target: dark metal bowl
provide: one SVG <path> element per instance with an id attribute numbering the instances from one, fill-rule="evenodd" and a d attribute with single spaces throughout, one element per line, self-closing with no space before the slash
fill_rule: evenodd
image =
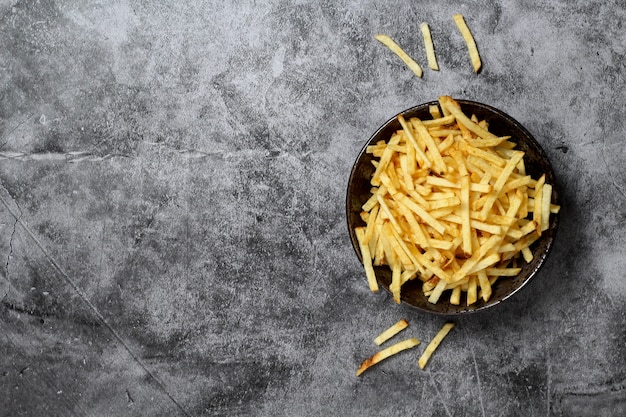
<path id="1" fill-rule="evenodd" d="M 520 274 L 514 277 L 503 277 L 493 285 L 491 298 L 485 303 L 481 298 L 471 306 L 467 306 L 463 295 L 460 305 L 450 304 L 446 296 L 442 296 L 437 304 L 429 303 L 421 288 L 422 283 L 419 279 L 403 284 L 400 301 L 425 312 L 446 315 L 455 315 L 479 311 L 498 305 L 516 293 L 538 274 L 548 255 L 555 238 L 558 224 L 558 214 L 551 214 L 549 228 L 531 247 L 534 257 L 531 263 L 519 262 L 522 269 Z M 553 186 L 552 202 L 558 205 L 558 194 L 552 167 L 545 153 L 539 144 L 525 128 L 510 116 L 499 110 L 490 106 L 476 102 L 456 99 L 464 113 L 470 116 L 474 113 L 479 120 L 487 120 L 489 127 L 489 131 L 499 136 L 512 136 L 511 141 L 517 143 L 517 149 L 525 152 L 524 160 L 527 173 L 537 180 L 544 173 L 547 182 Z M 366 147 L 381 140 L 387 141 L 393 133 L 401 128 L 396 115 L 381 126 L 366 143 L 357 157 L 350 174 L 347 190 L 346 203 L 347 224 L 351 241 L 358 258 L 362 261 L 358 243 L 354 231 L 355 227 L 365 225 L 360 216 L 361 206 L 369 198 L 371 186 L 370 181 L 374 168 L 371 162 L 373 155 L 366 153 Z M 439 104 L 435 101 L 410 108 L 400 113 L 408 120 L 411 116 L 426 119 L 431 118 L 428 105 Z M 388 266 L 375 267 L 376 276 L 380 286 L 389 292 L 389 286 L 391 282 L 391 272 Z M 363 272 L 363 282 L 366 286 L 365 274 Z"/>

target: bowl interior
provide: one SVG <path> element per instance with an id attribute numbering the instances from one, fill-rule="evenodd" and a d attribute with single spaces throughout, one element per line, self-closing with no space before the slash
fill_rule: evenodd
<path id="1" fill-rule="evenodd" d="M 482 310 L 500 303 L 518 291 L 532 278 L 536 275 L 546 258 L 554 240 L 558 222 L 558 215 L 551 215 L 549 228 L 531 247 L 534 257 L 531 263 L 520 262 L 521 272 L 517 277 L 503 277 L 494 284 L 491 298 L 486 303 L 480 299 L 471 306 L 466 306 L 466 301 L 463 295 L 460 306 L 450 304 L 445 292 L 437 304 L 429 303 L 421 290 L 421 281 L 415 280 L 402 286 L 401 301 L 422 311 L 439 314 L 452 315 Z M 555 184 L 553 170 L 547 157 L 539 144 L 527 130 L 511 117 L 496 108 L 477 102 L 456 99 L 464 113 L 470 116 L 474 113 L 479 120 L 486 120 L 489 125 L 489 131 L 499 136 L 509 135 L 517 145 L 517 149 L 525 152 L 524 160 L 527 173 L 537 180 L 544 173 L 547 182 L 553 185 L 552 203 L 558 204 L 558 191 Z M 387 141 L 395 131 L 401 129 L 396 115 L 379 128 L 361 150 L 351 171 L 348 184 L 346 202 L 346 211 L 349 233 L 356 254 L 362 263 L 361 255 L 354 231 L 355 227 L 365 225 L 360 217 L 361 207 L 370 195 L 370 179 L 374 169 L 371 163 L 373 155 L 366 153 L 366 147 L 381 140 Z M 436 101 L 415 106 L 400 113 L 407 119 L 414 117 L 430 120 L 429 105 L 437 104 Z M 375 267 L 376 275 L 380 286 L 388 291 L 391 280 L 391 272 L 387 266 Z M 364 277 L 364 285 L 367 285 Z"/>

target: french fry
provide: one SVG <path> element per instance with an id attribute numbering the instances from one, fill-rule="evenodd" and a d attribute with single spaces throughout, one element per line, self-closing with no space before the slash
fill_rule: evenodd
<path id="1" fill-rule="evenodd" d="M 420 78 L 422 77 L 423 73 L 421 66 L 410 57 L 392 38 L 387 35 L 379 34 L 375 36 L 376 39 L 388 48 L 399 57 L 416 76 Z"/>
<path id="2" fill-rule="evenodd" d="M 395 303 L 400 304 L 401 300 L 400 296 L 401 286 L 401 263 L 397 260 L 393 263 L 392 270 L 392 280 L 389 288 L 390 288 Z"/>
<path id="3" fill-rule="evenodd" d="M 468 280 L 467 295 L 467 301 L 466 299 L 467 306 L 469 306 L 473 304 L 477 301 L 477 281 L 475 276 L 469 276 Z"/>
<path id="4" fill-rule="evenodd" d="M 377 336 L 374 340 L 375 344 L 380 346 L 385 342 L 390 339 L 397 334 L 408 327 L 410 325 L 406 319 L 402 319 L 400 320 Z"/>
<path id="5" fill-rule="evenodd" d="M 437 349 L 445 338 L 455 325 L 452 321 L 444 324 L 435 336 L 429 343 L 424 351 L 418 360 L 418 366 L 423 370 L 433 354 Z"/>
<path id="6" fill-rule="evenodd" d="M 442 118 L 441 110 L 440 110 L 439 106 L 435 105 L 430 105 L 429 108 L 429 112 L 433 118 L 434 119 L 438 119 Z M 444 123 L 442 124 L 446 124 L 448 123 Z"/>
<path id="7" fill-rule="evenodd" d="M 360 248 L 365 270 L 369 286 L 372 292 L 378 292 L 379 289 L 372 263 L 372 259 L 369 247 L 365 242 L 365 231 L 363 227 L 360 227 L 355 229 L 356 236 L 359 243 Z"/>
<path id="8" fill-rule="evenodd" d="M 356 373 L 356 376 L 359 376 L 368 369 L 384 360 L 405 350 L 410 349 L 420 344 L 420 341 L 416 338 L 409 338 L 386 348 L 376 353 L 362 362 Z"/>
<path id="9" fill-rule="evenodd" d="M 433 289 L 432 292 L 428 298 L 428 301 L 431 303 L 436 304 L 443 293 L 446 289 L 448 283 L 444 280 L 439 280 L 437 284 Z"/>
<path id="10" fill-rule="evenodd" d="M 370 215 L 368 219 L 366 228 L 365 232 L 363 236 L 363 244 L 368 245 L 372 239 L 374 235 L 375 230 L 376 218 L 377 218 L 380 206 L 378 205 L 373 207 L 369 213 Z"/>
<path id="11" fill-rule="evenodd" d="M 485 268 L 485 273 L 489 276 L 515 276 L 519 274 L 521 272 L 521 268 L 487 268 L 486 270 Z"/>
<path id="12" fill-rule="evenodd" d="M 478 282 L 481 290 L 481 296 L 484 301 L 488 301 L 492 293 L 492 289 L 486 270 L 482 270 L 477 273 L 478 278 Z"/>
<path id="13" fill-rule="evenodd" d="M 464 253 L 471 256 L 472 250 L 471 234 L 470 211 L 469 203 L 470 191 L 470 179 L 468 175 L 463 175 L 461 178 L 461 225 L 462 247 Z"/>
<path id="14" fill-rule="evenodd" d="M 458 285 L 453 288 L 452 289 L 450 297 L 450 304 L 455 305 L 460 305 L 460 301 L 462 290 L 461 286 L 459 285 Z"/>
<path id="15" fill-rule="evenodd" d="M 430 69 L 437 71 L 439 70 L 439 68 L 436 57 L 430 29 L 428 23 L 424 22 L 420 24 L 420 28 L 425 46 L 426 53 L 427 57 L 427 61 Z"/>
<path id="16" fill-rule="evenodd" d="M 547 230 L 549 226 L 549 221 L 551 201 L 552 189 L 552 184 L 544 184 L 542 187 L 542 205 L 541 211 L 542 213 L 541 218 L 541 222 L 540 231 L 543 232 Z"/>
<path id="17" fill-rule="evenodd" d="M 474 72 L 478 73 L 480 70 L 482 65 L 481 61 L 474 38 L 466 23 L 463 15 L 458 13 L 453 15 L 453 19 L 457 26 L 466 44 L 474 71 Z"/>

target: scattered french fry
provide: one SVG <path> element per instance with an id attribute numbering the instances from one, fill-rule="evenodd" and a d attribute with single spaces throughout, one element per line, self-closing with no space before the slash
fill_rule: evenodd
<path id="1" fill-rule="evenodd" d="M 427 56 L 427 61 L 430 69 L 438 71 L 439 69 L 435 53 L 434 46 L 429 26 L 426 22 L 420 23 L 420 29 L 422 34 L 426 52 Z"/>
<path id="2" fill-rule="evenodd" d="M 464 18 L 462 14 L 453 14 L 453 18 L 466 44 L 470 57 L 474 72 L 478 73 L 482 65 L 481 61 L 474 38 L 466 23 Z"/>
<path id="3" fill-rule="evenodd" d="M 374 37 L 399 57 L 415 75 L 421 78 L 423 74 L 423 71 L 420 65 L 411 58 L 392 38 L 387 35 L 379 34 Z"/>
<path id="4" fill-rule="evenodd" d="M 406 319 L 402 319 L 393 325 L 384 331 L 373 340 L 379 346 L 403 330 L 407 328 L 409 324 Z"/>
<path id="5" fill-rule="evenodd" d="M 360 376 L 364 372 L 371 367 L 388 358 L 404 350 L 410 349 L 418 345 L 419 345 L 420 341 L 415 338 L 409 338 L 386 348 L 376 353 L 362 362 L 356 373 L 356 376 Z"/>
<path id="6" fill-rule="evenodd" d="M 482 63 L 475 40 L 462 14 L 457 13 L 453 15 L 453 19 L 462 36 L 467 48 L 474 73 L 478 73 L 482 67 Z M 422 67 L 393 40 L 390 36 L 383 34 L 378 34 L 374 37 L 400 58 L 414 74 L 421 78 L 423 75 Z M 423 21 L 419 26 L 424 44 L 428 66 L 432 71 L 439 71 L 439 67 L 429 24 Z M 441 109 L 444 115 L 449 115 L 449 109 Z M 467 135 L 468 129 L 463 126 L 459 128 Z"/>
<path id="7" fill-rule="evenodd" d="M 439 346 L 443 340 L 448 334 L 455 325 L 452 321 L 447 323 L 445 323 L 435 336 L 430 342 L 418 360 L 418 364 L 421 369 L 424 369 L 427 363 L 430 359 L 432 355 Z"/>

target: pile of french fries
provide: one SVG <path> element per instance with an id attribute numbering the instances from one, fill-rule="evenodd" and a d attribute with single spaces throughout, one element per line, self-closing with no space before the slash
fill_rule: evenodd
<path id="1" fill-rule="evenodd" d="M 443 96 L 430 108 L 431 120 L 398 117 L 401 127 L 387 140 L 368 146 L 366 151 L 372 155 L 375 169 L 371 179 L 371 196 L 362 206 L 361 218 L 366 224 L 355 229 L 370 290 L 377 293 L 378 287 L 374 266 L 389 265 L 392 275 L 390 290 L 396 303 L 400 303 L 402 285 L 416 279 L 421 280 L 423 292 L 431 303 L 436 303 L 449 291 L 449 303 L 458 306 L 464 293 L 467 306 L 472 305 L 480 298 L 486 302 L 491 298 L 493 284 L 500 278 L 516 276 L 522 271 L 518 264 L 519 254 L 528 263 L 534 258 L 530 247 L 549 227 L 550 215 L 559 211 L 559 206 L 552 204 L 552 185 L 545 182 L 545 174 L 535 180 L 525 172 L 524 152 L 517 150 L 513 138 L 493 135 L 485 121 L 463 113 L 459 104 L 450 96 Z"/>

